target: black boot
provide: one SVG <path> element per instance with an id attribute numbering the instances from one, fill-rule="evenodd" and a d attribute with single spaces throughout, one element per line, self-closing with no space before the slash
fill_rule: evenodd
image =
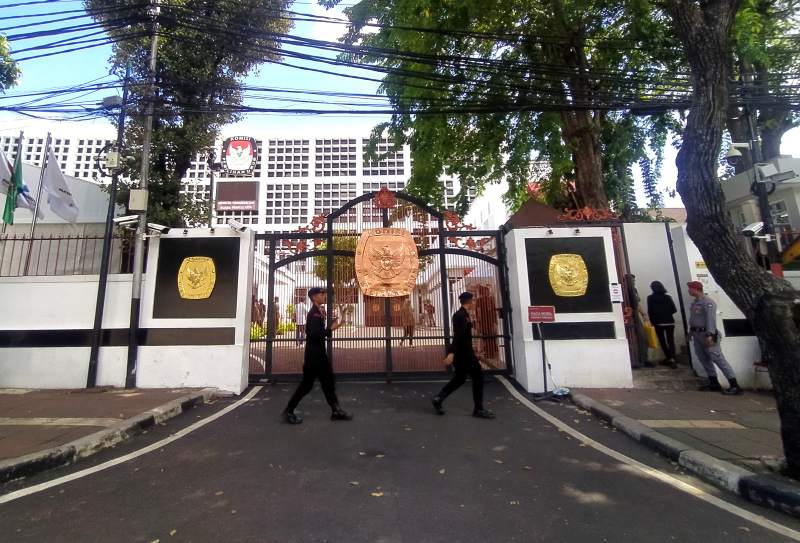
<path id="1" fill-rule="evenodd" d="M 438 415 L 444 415 L 445 413 L 442 407 L 442 404 L 446 396 L 440 392 L 439 394 L 431 399 L 431 402 L 435 410 Z"/>
<path id="2" fill-rule="evenodd" d="M 727 395 L 742 395 L 743 391 L 738 384 L 737 380 L 735 378 L 729 380 L 730 388 L 726 390 L 722 390 L 722 394 Z"/>
<path id="3" fill-rule="evenodd" d="M 721 391 L 722 389 L 717 377 L 709 377 L 709 383 L 699 388 L 700 391 Z"/>
<path id="4" fill-rule="evenodd" d="M 488 419 L 495 419 L 495 414 L 487 410 L 482 407 L 476 407 L 473 412 L 472 416 L 477 418 Z"/>
<path id="5" fill-rule="evenodd" d="M 338 403 L 332 406 L 331 420 L 352 420 L 353 415 L 344 411 L 340 407 Z"/>
<path id="6" fill-rule="evenodd" d="M 284 419 L 287 423 L 295 425 L 302 423 L 302 419 L 294 414 L 293 411 L 287 408 L 283 411 L 282 415 Z"/>

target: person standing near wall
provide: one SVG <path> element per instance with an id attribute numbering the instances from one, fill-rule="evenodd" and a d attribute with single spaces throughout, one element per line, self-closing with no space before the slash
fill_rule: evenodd
<path id="1" fill-rule="evenodd" d="M 674 332 L 675 324 L 673 315 L 678 311 L 673 300 L 667 293 L 666 289 L 660 281 L 653 281 L 650 286 L 652 293 L 647 299 L 647 312 L 651 323 L 655 328 L 659 343 L 665 355 L 665 360 L 660 364 L 668 365 L 673 369 L 677 369 L 677 363 L 675 359 L 675 349 Z"/>
<path id="2" fill-rule="evenodd" d="M 303 346 L 306 335 L 306 322 L 308 314 L 308 307 L 304 301 L 299 301 L 294 308 L 294 319 L 296 326 L 296 342 L 298 346 Z"/>
<path id="3" fill-rule="evenodd" d="M 406 299 L 403 303 L 401 310 L 401 318 L 404 331 L 403 332 L 403 339 L 401 339 L 400 345 L 403 345 L 405 338 L 409 338 L 409 347 L 413 349 L 413 338 L 415 326 L 414 312 L 410 300 Z"/>
<path id="4" fill-rule="evenodd" d="M 703 292 L 703 284 L 698 281 L 689 281 L 687 285 L 689 295 L 695 298 L 690 308 L 689 326 L 691 331 L 687 335 L 687 342 L 692 341 L 696 355 L 707 375 L 710 382 L 699 389 L 703 391 L 721 391 L 726 395 L 742 395 L 743 391 L 739 386 L 734 371 L 725 358 L 721 348 L 721 336 L 716 326 L 716 303 Z M 729 389 L 723 390 L 718 380 L 715 365 L 720 369 L 730 385 Z"/>
<path id="5" fill-rule="evenodd" d="M 644 325 L 644 323 L 647 319 L 647 315 L 641 305 L 641 301 L 639 293 L 635 286 L 635 275 L 628 274 L 629 293 L 630 303 L 634 310 L 633 314 L 634 318 L 634 330 L 638 354 L 638 361 L 632 364 L 632 369 L 638 369 L 643 366 L 648 367 L 654 367 L 658 365 L 649 361 L 648 354 L 648 349 L 649 345 Z"/>
<path id="6" fill-rule="evenodd" d="M 293 425 L 302 423 L 302 419 L 294 414 L 294 410 L 299 404 L 303 397 L 313 389 L 315 379 L 319 378 L 321 387 L 327 402 L 332 409 L 331 420 L 351 420 L 353 415 L 342 410 L 339 405 L 335 391 L 334 376 L 331 363 L 327 356 L 325 341 L 325 337 L 331 337 L 332 333 L 342 325 L 335 317 L 333 325 L 326 329 L 325 319 L 321 310 L 326 301 L 326 293 L 324 289 L 316 287 L 309 290 L 308 295 L 313 305 L 307 315 L 306 326 L 307 337 L 303 369 L 303 378 L 282 414 L 285 421 Z"/>
<path id="7" fill-rule="evenodd" d="M 472 416 L 477 418 L 490 419 L 496 418 L 494 414 L 483 407 L 483 376 L 481 366 L 472 346 L 472 324 L 468 311 L 474 307 L 473 295 L 467 291 L 458 296 L 462 307 L 453 316 L 453 341 L 445 361 L 447 365 L 452 364 L 455 370 L 455 375 L 431 401 L 434 408 L 439 415 L 445 415 L 442 404 L 446 398 L 465 383 L 468 375 L 472 380 L 474 409 Z"/>

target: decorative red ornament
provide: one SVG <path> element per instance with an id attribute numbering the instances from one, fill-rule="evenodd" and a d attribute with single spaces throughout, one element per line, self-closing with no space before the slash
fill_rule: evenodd
<path id="1" fill-rule="evenodd" d="M 445 218 L 445 225 L 447 229 L 452 231 L 462 229 L 473 230 L 476 228 L 471 225 L 462 223 L 461 219 L 456 215 L 446 210 L 443 210 L 443 214 Z"/>
<path id="2" fill-rule="evenodd" d="M 374 205 L 379 209 L 390 209 L 396 207 L 396 198 L 394 194 L 384 185 L 374 197 Z"/>
<path id="3" fill-rule="evenodd" d="M 561 221 L 569 220 L 576 221 L 594 221 L 615 220 L 619 218 L 618 214 L 613 213 L 608 209 L 594 209 L 587 206 L 578 210 L 565 210 L 565 214 L 557 218 Z"/>
<path id="4" fill-rule="evenodd" d="M 304 226 L 300 227 L 295 231 L 300 232 L 307 232 L 320 233 L 325 229 L 326 223 L 325 219 L 329 213 L 325 212 L 313 218 L 309 226 Z"/>

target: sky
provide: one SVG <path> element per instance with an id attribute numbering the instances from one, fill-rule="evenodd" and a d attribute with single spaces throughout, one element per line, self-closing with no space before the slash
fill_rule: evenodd
<path id="1" fill-rule="evenodd" d="M 9 100 L 18 92 L 39 91 L 82 84 L 91 81 L 112 81 L 109 72 L 110 45 L 92 49 L 20 62 L 23 72 L 20 84 L 6 93 Z M 246 78 L 245 84 L 254 86 L 364 93 L 377 95 L 378 83 L 322 74 L 274 64 L 265 64 L 253 75 Z M 323 116 L 287 114 L 251 115 L 237 125 L 243 128 L 250 126 L 288 127 L 339 126 L 371 128 L 380 122 L 388 120 L 388 115 L 327 115 Z M 20 15 L 51 13 L 55 11 L 78 10 L 82 8 L 82 0 L 60 0 L 56 2 L 13 7 L 7 7 L 12 2 L 19 4 L 29 0 L 11 0 L 4 6 L 0 4 L 0 31 L 11 38 L 20 31 L 9 27 L 21 23 L 7 18 Z M 346 25 L 320 22 L 298 22 L 290 34 L 326 41 L 334 41 L 343 34 Z M 347 1 L 333 10 L 327 10 L 312 0 L 294 2 L 293 11 L 343 19 L 342 8 L 353 3 Z M 674 189 L 677 173 L 675 165 L 676 149 L 669 144 L 666 153 L 660 188 L 665 191 Z M 800 129 L 795 129 L 784 135 L 781 153 L 800 157 Z M 8 112 L 0 112 L 0 121 L 4 122 L 4 131 L 18 131 L 30 123 L 28 118 Z M 250 105 L 275 108 L 303 107 L 273 97 L 247 100 Z M 50 38 L 15 42 L 11 39 L 12 58 L 23 58 L 25 47 L 54 40 Z M 324 68 L 341 73 L 377 78 L 378 74 L 362 71 L 352 68 L 328 66 Z M 665 207 L 683 207 L 680 199 L 665 195 Z M 109 93 L 105 91 L 89 94 L 88 97 L 98 102 Z M 640 184 L 637 185 L 637 198 L 641 206 L 646 201 Z M 291 59 L 293 64 L 312 66 L 311 62 Z M 303 52 L 320 54 L 307 49 Z M 31 22 L 30 18 L 18 21 Z M 105 120 L 93 121 L 105 124 Z"/>

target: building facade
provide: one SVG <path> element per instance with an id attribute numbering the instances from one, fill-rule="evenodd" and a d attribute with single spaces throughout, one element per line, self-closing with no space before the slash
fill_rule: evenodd
<path id="1" fill-rule="evenodd" d="M 197 202 L 214 200 L 213 225 L 224 225 L 231 218 L 258 232 L 293 231 L 322 213 L 331 212 L 356 197 L 386 187 L 392 191 L 402 191 L 408 183 L 413 162 L 409 147 L 396 148 L 386 137 L 378 142 L 376 151 L 381 158 L 377 161 L 368 158 L 369 128 L 327 127 L 273 128 L 225 128 L 215 147 L 216 161 L 209 161 L 208 153 L 196 156 L 182 180 L 183 192 Z M 53 136 L 51 144 L 65 174 L 106 184 L 111 180 L 97 166 L 106 145 L 115 142 L 116 132 L 112 125 L 83 125 L 41 123 L 26 126 L 22 150 L 24 162 L 40 166 L 45 158 L 45 142 L 48 132 Z M 478 226 L 496 227 L 505 222 L 509 212 L 502 201 L 503 187 L 488 187 L 486 196 L 478 198 L 475 188 L 467 188 L 470 203 L 479 198 L 466 220 Z M 16 156 L 18 129 L 10 123 L 0 126 L 0 146 L 11 161 Z M 441 179 L 443 208 L 452 211 L 461 186 L 457 179 L 444 175 Z"/>

